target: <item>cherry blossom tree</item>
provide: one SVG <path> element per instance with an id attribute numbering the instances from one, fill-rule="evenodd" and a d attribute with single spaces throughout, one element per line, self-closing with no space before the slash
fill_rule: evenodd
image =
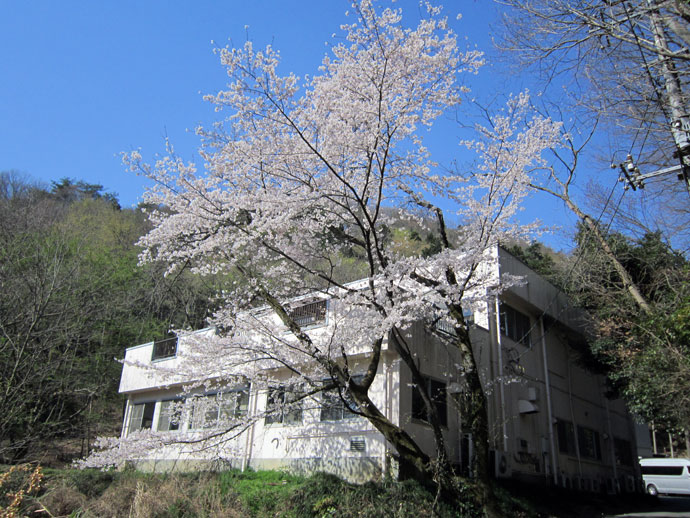
<path id="1" fill-rule="evenodd" d="M 464 427 L 473 432 L 477 446 L 475 473 L 488 482 L 488 430 L 486 401 L 462 304 L 481 304 L 503 287 L 486 290 L 487 272 L 481 266 L 497 243 L 522 236 L 534 227 L 517 225 L 515 217 L 526 194 L 530 171 L 544 166 L 540 154 L 559 139 L 559 126 L 544 118 L 527 118 L 528 97 L 524 94 L 511 98 L 505 109 L 478 131 L 476 140 L 463 143 L 478 154 L 477 166 L 467 173 L 443 170 L 432 160 L 423 140 L 436 119 L 459 105 L 464 89 L 462 78 L 477 71 L 483 61 L 479 51 L 462 52 L 440 8 L 429 5 L 414 27 L 405 26 L 401 11 L 363 0 L 353 4 L 353 23 L 341 27 L 346 38 L 324 58 L 318 75 L 307 79 L 278 74 L 279 53 L 270 46 L 258 51 L 250 41 L 241 48 L 218 51 L 229 76 L 228 88 L 208 98 L 226 118 L 210 130 L 201 129 L 203 170 L 170 154 L 152 165 L 145 164 L 138 152 L 127 155 L 128 166 L 156 180 L 145 201 L 163 209 L 149 213 L 153 228 L 141 241 L 144 261 L 157 260 L 168 262 L 171 271 L 190 263 L 201 274 L 227 272 L 236 282 L 224 295 L 227 304 L 214 315 L 219 336 L 200 341 L 182 368 L 184 377 L 204 383 L 248 377 L 253 387 L 271 387 L 274 367 L 288 368 L 305 399 L 322 390 L 334 388 L 351 401 L 396 450 L 401 472 L 437 482 L 443 490 L 450 490 L 452 472 L 435 407 L 425 390 L 420 390 L 436 440 L 436 456 L 429 457 L 403 428 L 390 420 L 368 394 L 381 365 L 383 345 L 388 342 L 411 372 L 417 387 L 425 386 L 404 332 L 421 321 L 433 332 L 436 321 L 446 318 L 456 330 L 447 343 L 459 353 L 465 386 L 456 401 L 462 410 Z M 408 217 L 431 219 L 442 250 L 429 258 L 396 256 L 386 237 L 393 207 Z M 303 330 L 293 313 L 289 302 L 302 295 L 330 298 L 336 310 L 327 336 Z M 358 284 L 345 284 L 337 274 L 346 254 L 355 251 L 366 266 L 366 278 Z M 223 438 L 239 432 L 259 416 L 253 415 L 228 423 Z M 354 377 L 351 355 L 366 351 L 364 376 Z M 121 453 L 134 451 L 131 439 L 109 444 Z M 457 238 L 452 239 L 446 220 L 451 215 L 461 226 Z M 163 439 L 146 434 L 147 447 Z"/>

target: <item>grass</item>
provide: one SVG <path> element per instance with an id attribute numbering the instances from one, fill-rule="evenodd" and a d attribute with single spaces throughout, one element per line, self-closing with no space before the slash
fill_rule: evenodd
<path id="1" fill-rule="evenodd" d="M 332 475 L 320 473 L 305 477 L 281 471 L 235 471 L 162 474 L 141 473 L 133 470 L 103 472 L 95 470 L 46 470 L 39 490 L 26 497 L 16 515 L 32 518 L 51 516 L 78 518 L 368 518 L 478 518 L 484 514 L 475 504 L 476 488 L 461 482 L 460 491 L 466 497 L 457 502 L 435 502 L 435 496 L 414 480 L 401 482 L 387 480 L 359 485 L 347 483 Z M 496 494 L 498 506 L 504 516 L 531 518 L 539 516 L 577 516 L 568 512 L 554 512 L 555 507 L 562 507 L 566 502 L 560 494 L 555 505 L 547 509 L 533 505 L 538 501 L 545 501 L 543 488 L 539 490 L 540 499 L 534 499 L 534 486 L 524 491 L 497 488 Z M 19 488 L 25 475 L 13 473 L 3 489 Z M 0 517 L 6 516 L 7 501 L 0 500 Z M 9 468 L 0 467 L 0 478 Z M 566 504 L 570 509 L 575 501 Z"/>
<path id="2" fill-rule="evenodd" d="M 258 518 L 280 516 L 280 512 L 293 493 L 308 483 L 306 478 L 279 471 L 248 471 L 242 472 L 231 470 L 218 474 L 216 483 L 223 495 L 236 495 L 243 507 L 249 512 L 250 516 Z"/>

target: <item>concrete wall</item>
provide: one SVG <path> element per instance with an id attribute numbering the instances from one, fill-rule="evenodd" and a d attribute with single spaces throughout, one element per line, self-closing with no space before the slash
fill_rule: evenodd
<path id="1" fill-rule="evenodd" d="M 388 447 L 382 435 L 365 419 L 360 417 L 335 421 L 320 421 L 321 406 L 319 396 L 302 401 L 302 421 L 298 424 L 268 423 L 261 417 L 239 436 L 210 447 L 208 442 L 202 445 L 173 445 L 160 449 L 136 462 L 140 468 L 160 470 L 179 469 L 216 468 L 221 465 L 243 468 L 248 466 L 257 469 L 287 468 L 300 472 L 320 470 L 333 473 L 353 482 L 360 482 L 381 477 L 389 464 Z M 399 418 L 398 407 L 395 402 L 399 389 L 398 363 L 389 355 L 384 355 L 380 373 L 371 388 L 370 396 L 379 409 L 396 423 Z M 153 420 L 153 432 L 157 431 L 162 401 L 179 395 L 179 389 L 170 388 L 134 392 L 129 395 L 123 428 L 123 438 L 129 433 L 128 425 L 133 406 L 139 403 L 156 402 Z M 268 398 L 267 390 L 250 390 L 249 415 L 258 415 L 266 409 Z M 188 418 L 184 418 L 178 431 L 160 432 L 164 437 L 182 436 L 193 439 L 201 434 L 190 430 Z M 355 374 L 365 366 L 354 361 L 352 370 Z M 352 439 L 364 448 L 360 451 L 351 444 Z M 284 378 L 290 375 L 286 372 L 282 372 Z M 280 377 L 282 373 L 273 373 Z"/>
<path id="2" fill-rule="evenodd" d="M 635 426 L 622 403 L 606 399 L 603 380 L 580 366 L 577 350 L 586 340 L 587 320 L 583 313 L 570 305 L 564 295 L 513 257 L 499 249 L 498 260 L 485 277 L 495 281 L 502 272 L 523 276 L 525 282 L 501 294 L 501 300 L 530 318 L 530 344 L 517 343 L 499 331 L 496 299 L 474 309 L 471 336 L 488 402 L 491 447 L 503 462 L 504 475 L 546 483 L 568 484 L 572 487 L 593 490 L 623 488 L 627 477 L 634 475 L 634 467 L 617 464 L 614 453 L 614 439 L 635 444 Z M 298 425 L 266 424 L 262 418 L 222 449 L 201 454 L 188 449 L 171 447 L 149 459 L 142 459 L 142 465 L 157 469 L 187 465 L 213 464 L 215 458 L 231 466 L 261 468 L 285 467 L 298 471 L 325 470 L 355 481 L 380 477 L 390 466 L 390 451 L 381 434 L 364 418 L 330 422 L 320 422 L 319 401 L 317 397 L 304 405 L 302 422 Z M 402 426 L 429 455 L 436 454 L 430 425 L 412 417 L 412 376 L 386 343 L 381 368 L 369 394 L 378 407 L 392 422 Z M 463 385 L 458 370 L 458 353 L 417 324 L 405 332 L 405 339 L 413 349 L 419 370 L 428 378 L 444 382 L 453 392 Z M 141 368 L 131 363 L 124 366 L 120 390 L 129 396 L 124 435 L 132 403 L 170 398 L 179 390 Z M 577 451 L 565 451 L 558 438 L 558 421 L 571 423 L 577 440 L 577 427 L 597 432 L 601 459 L 586 458 Z M 447 396 L 448 420 L 443 432 L 451 461 L 466 465 L 468 451 L 465 431 L 449 392 Z M 127 362 L 150 361 L 153 343 L 127 349 Z M 266 409 L 267 393 L 251 389 L 249 411 L 254 414 Z M 333 322 L 327 321 L 325 325 L 309 331 L 313 337 L 328 336 Z M 352 438 L 365 442 L 364 451 L 357 451 L 350 446 Z M 178 358 L 161 362 L 174 371 Z M 355 358 L 365 359 L 368 351 L 353 351 Z M 159 403 L 154 418 L 154 425 L 159 417 Z"/>

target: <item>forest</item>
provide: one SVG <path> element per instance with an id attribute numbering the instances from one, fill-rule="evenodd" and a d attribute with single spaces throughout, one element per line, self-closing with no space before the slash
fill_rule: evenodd
<path id="1" fill-rule="evenodd" d="M 142 209 L 121 209 L 115 195 L 105 192 L 101 186 L 68 179 L 57 180 L 50 186 L 40 186 L 16 172 L 2 172 L 0 177 L 0 285 L 3 295 L 0 301 L 0 371 L 1 375 L 0 462 L 11 463 L 31 459 L 45 462 L 68 461 L 87 453 L 94 436 L 118 432 L 123 404 L 116 393 L 122 365 L 115 360 L 122 357 L 126 347 L 166 336 L 171 328 L 196 328 L 203 326 L 217 294 L 213 279 L 194 277 L 183 271 L 166 278 L 160 265 L 138 266 L 138 249 L 135 244 L 148 227 Z"/>

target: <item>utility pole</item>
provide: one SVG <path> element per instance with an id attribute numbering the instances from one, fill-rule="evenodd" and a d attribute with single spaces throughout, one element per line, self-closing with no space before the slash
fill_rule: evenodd
<path id="1" fill-rule="evenodd" d="M 656 62 L 660 66 L 670 113 L 663 107 L 663 100 L 661 94 L 657 95 L 668 120 L 676 148 L 674 155 L 679 161 L 678 165 L 643 174 L 639 170 L 635 164 L 631 155 L 627 156 L 626 162 L 619 164 L 622 174 L 621 180 L 626 181 L 626 188 L 630 187 L 634 190 L 644 188 L 644 180 L 676 173 L 679 180 L 684 181 L 690 194 L 690 166 L 688 162 L 690 155 L 690 118 L 684 98 L 681 82 L 672 57 L 673 51 L 669 46 L 664 27 L 664 23 L 658 8 L 658 0 L 647 0 L 649 22 L 656 49 L 657 58 Z M 650 69 L 651 65 L 646 64 L 650 77 L 654 77 Z"/>
<path id="2" fill-rule="evenodd" d="M 664 79 L 664 84 L 668 99 L 671 112 L 671 129 L 677 148 L 678 157 L 684 164 L 684 159 L 690 152 L 690 118 L 685 104 L 680 80 L 674 64 L 671 57 L 672 51 L 669 47 L 661 17 L 657 5 L 657 0 L 647 0 L 650 10 L 649 18 L 659 61 Z"/>

